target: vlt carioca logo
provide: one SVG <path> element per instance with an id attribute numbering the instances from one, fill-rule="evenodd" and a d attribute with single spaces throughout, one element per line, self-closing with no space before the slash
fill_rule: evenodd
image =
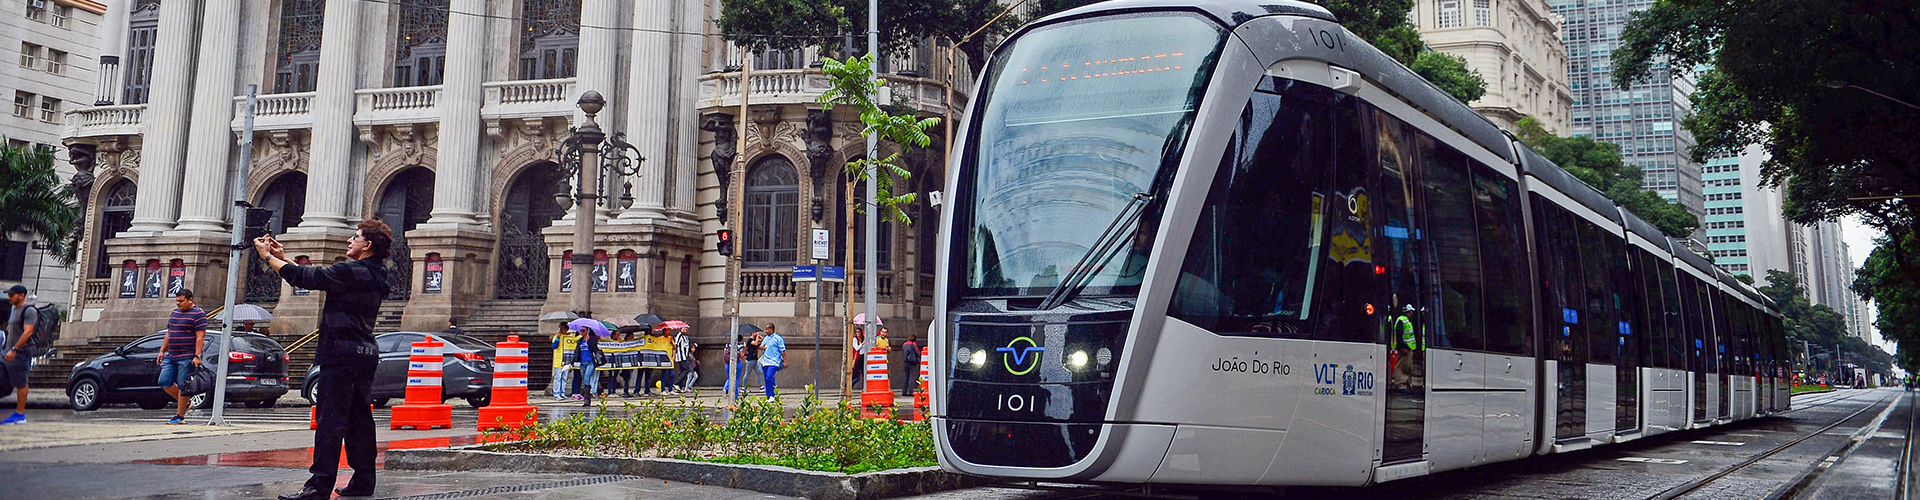
<path id="1" fill-rule="evenodd" d="M 1023 336 L 1013 339 L 1007 346 L 995 348 L 1002 353 L 1003 364 L 1009 373 L 1017 376 L 1029 373 L 1038 366 L 1039 356 L 1033 354 L 1046 351 L 1045 347 L 1039 346 L 1032 339 Z M 1024 347 L 1020 346 L 1024 343 Z"/>

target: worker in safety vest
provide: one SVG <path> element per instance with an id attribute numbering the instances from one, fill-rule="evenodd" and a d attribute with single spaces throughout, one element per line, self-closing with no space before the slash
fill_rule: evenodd
<path id="1" fill-rule="evenodd" d="M 1402 388 L 1409 387 L 1418 367 L 1413 362 L 1415 354 L 1424 348 L 1411 318 L 1414 308 L 1409 304 L 1403 306 L 1399 314 L 1392 314 L 1387 321 L 1388 332 L 1392 337 L 1393 348 L 1389 354 L 1389 386 Z"/>

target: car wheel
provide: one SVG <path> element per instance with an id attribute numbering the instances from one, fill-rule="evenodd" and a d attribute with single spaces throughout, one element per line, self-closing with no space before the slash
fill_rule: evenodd
<path id="1" fill-rule="evenodd" d="M 70 402 L 72 407 L 75 411 L 94 411 L 100 406 L 103 396 L 99 382 L 91 378 L 84 378 L 75 382 L 69 389 Z"/>
<path id="2" fill-rule="evenodd" d="M 161 409 L 171 402 L 170 400 L 147 400 L 145 401 L 141 401 L 137 403 L 138 407 L 144 410 L 152 410 Z"/>
<path id="3" fill-rule="evenodd" d="M 247 408 L 269 408 L 275 405 L 275 400 L 261 400 L 257 401 L 248 401 L 244 403 Z"/>
<path id="4" fill-rule="evenodd" d="M 208 393 L 204 393 L 189 397 L 188 402 L 190 408 L 197 409 L 201 409 L 210 408 L 212 404 L 212 399 Z"/>
<path id="5" fill-rule="evenodd" d="M 374 398 L 371 403 L 374 407 L 379 408 L 386 408 L 390 402 L 390 398 Z"/>
<path id="6" fill-rule="evenodd" d="M 464 398 L 469 405 L 475 408 L 480 408 L 488 406 L 490 403 L 490 396 L 472 396 Z"/>
<path id="7" fill-rule="evenodd" d="M 308 380 L 302 388 L 302 396 L 308 401 L 311 406 L 317 406 L 318 404 L 317 394 L 316 390 L 317 380 Z"/>

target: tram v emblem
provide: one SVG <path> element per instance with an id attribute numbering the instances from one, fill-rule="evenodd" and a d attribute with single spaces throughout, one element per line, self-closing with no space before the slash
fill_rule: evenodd
<path id="1" fill-rule="evenodd" d="M 1003 365 L 1010 374 L 1017 376 L 1024 375 L 1031 372 L 1039 363 L 1040 356 L 1036 354 L 1047 350 L 1042 346 L 1038 346 L 1036 342 L 1028 337 L 1023 336 L 1013 339 L 1007 346 L 995 348 L 1002 353 Z M 1025 347 L 1017 347 L 1024 342 Z"/>
<path id="2" fill-rule="evenodd" d="M 1374 372 L 1356 369 L 1354 365 L 1343 365 L 1330 363 L 1315 365 L 1314 369 L 1316 386 L 1312 393 L 1321 395 L 1372 396 L 1374 392 Z"/>

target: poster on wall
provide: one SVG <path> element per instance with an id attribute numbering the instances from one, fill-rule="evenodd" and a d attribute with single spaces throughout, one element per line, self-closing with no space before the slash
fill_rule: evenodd
<path id="1" fill-rule="evenodd" d="M 185 271 L 183 262 L 178 259 L 174 259 L 170 264 L 168 272 L 167 297 L 177 296 L 181 291 L 185 289 L 184 282 Z"/>
<path id="2" fill-rule="evenodd" d="M 621 292 L 634 292 L 637 288 L 636 279 L 637 267 L 637 263 L 633 254 L 623 252 L 622 257 L 619 261 L 617 267 L 617 271 L 618 279 L 616 291 Z"/>
<path id="3" fill-rule="evenodd" d="M 294 287 L 292 293 L 296 296 L 309 296 L 312 291 L 298 287 Z M 303 266 L 310 265 L 311 262 L 309 256 L 300 256 L 296 258 L 296 263 Z"/>
<path id="4" fill-rule="evenodd" d="M 159 298 L 162 290 L 163 277 L 159 260 L 150 260 L 145 271 L 145 285 L 143 295 L 144 298 Z"/>
<path id="5" fill-rule="evenodd" d="M 563 254 L 561 280 L 561 293 L 568 293 L 572 291 L 573 287 L 573 264 L 571 258 L 573 252 L 569 251 Z"/>
<path id="6" fill-rule="evenodd" d="M 592 292 L 604 292 L 608 291 L 609 277 L 609 262 L 607 254 L 603 251 L 596 251 L 592 272 Z"/>
<path id="7" fill-rule="evenodd" d="M 120 285 L 120 298 L 134 298 L 138 295 L 137 287 L 138 275 L 139 273 L 137 265 L 131 261 L 126 261 L 123 266 Z"/>
<path id="8" fill-rule="evenodd" d="M 429 294 L 437 294 L 442 293 L 442 287 L 444 271 L 444 265 L 439 255 L 429 255 L 425 264 L 424 288 L 423 292 Z"/>

